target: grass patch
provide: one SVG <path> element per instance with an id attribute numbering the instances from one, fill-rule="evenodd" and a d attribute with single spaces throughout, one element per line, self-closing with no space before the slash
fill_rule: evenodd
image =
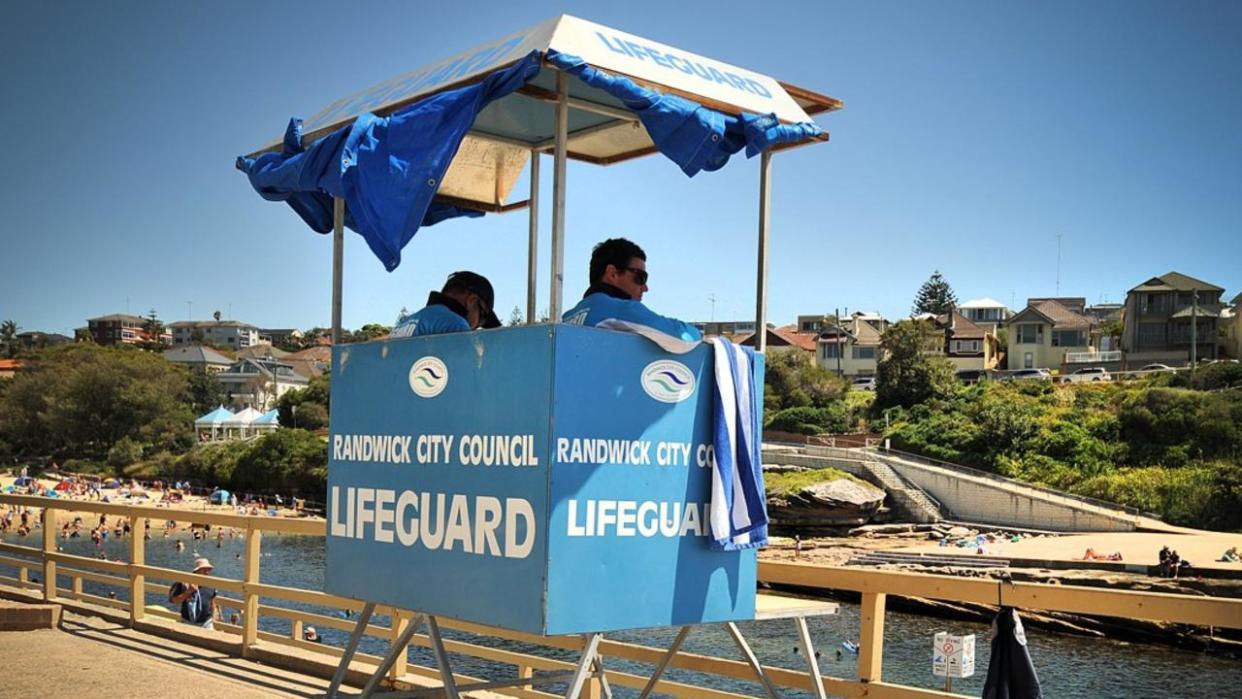
<path id="1" fill-rule="evenodd" d="M 874 488 L 874 486 L 844 471 L 835 468 L 827 467 L 819 469 L 764 474 L 764 482 L 768 495 L 787 496 L 797 492 L 810 485 L 842 479 L 852 480 Z"/>

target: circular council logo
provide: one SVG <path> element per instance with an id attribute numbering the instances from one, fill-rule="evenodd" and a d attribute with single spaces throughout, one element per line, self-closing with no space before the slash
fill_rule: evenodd
<path id="1" fill-rule="evenodd" d="M 409 376 L 409 385 L 414 393 L 423 398 L 432 398 L 440 394 L 448 384 L 448 371 L 446 366 L 439 358 L 432 356 L 426 356 L 417 360 L 410 369 Z"/>
<path id="2" fill-rule="evenodd" d="M 678 362 L 669 360 L 658 360 L 647 365 L 641 373 L 641 384 L 645 392 L 653 399 L 667 403 L 676 403 L 686 400 L 694 393 L 696 385 L 695 375 L 686 366 Z"/>

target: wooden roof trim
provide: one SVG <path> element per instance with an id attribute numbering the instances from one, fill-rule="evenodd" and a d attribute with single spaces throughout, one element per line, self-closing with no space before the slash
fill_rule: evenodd
<path id="1" fill-rule="evenodd" d="M 844 107 L 843 101 L 832 97 L 781 81 L 777 81 L 780 86 L 796 100 L 808 102 L 812 105 L 810 109 L 804 108 L 810 115 L 839 110 Z"/>

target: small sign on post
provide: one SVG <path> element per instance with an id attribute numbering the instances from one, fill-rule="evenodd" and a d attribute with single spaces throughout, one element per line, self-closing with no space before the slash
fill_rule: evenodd
<path id="1" fill-rule="evenodd" d="M 939 677 L 945 677 L 947 681 L 953 678 L 961 678 L 969 677 L 974 674 L 975 656 L 975 635 L 953 635 L 946 632 L 941 632 L 934 635 L 933 656 L 933 675 Z"/>

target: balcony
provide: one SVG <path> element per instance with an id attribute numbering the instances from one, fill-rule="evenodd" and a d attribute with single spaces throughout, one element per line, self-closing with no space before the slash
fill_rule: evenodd
<path id="1" fill-rule="evenodd" d="M 1065 364 L 1092 364 L 1114 362 L 1118 362 L 1122 361 L 1122 351 L 1097 351 L 1095 352 L 1067 352 L 1065 355 Z"/>

